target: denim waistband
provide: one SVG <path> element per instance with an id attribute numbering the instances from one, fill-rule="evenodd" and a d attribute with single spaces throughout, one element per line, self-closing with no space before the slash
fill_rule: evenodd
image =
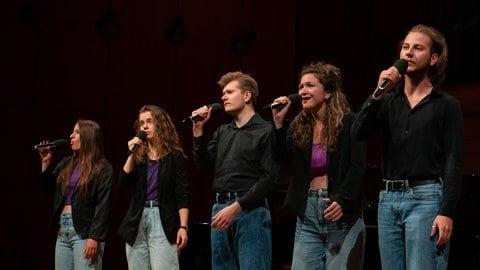
<path id="1" fill-rule="evenodd" d="M 323 195 L 328 194 L 328 189 L 309 189 L 308 194 L 309 198 L 311 196 L 322 196 L 322 193 Z"/>

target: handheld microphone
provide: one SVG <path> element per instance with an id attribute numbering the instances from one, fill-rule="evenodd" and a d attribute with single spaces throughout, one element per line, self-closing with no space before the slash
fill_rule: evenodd
<path id="1" fill-rule="evenodd" d="M 299 103 L 302 99 L 300 95 L 298 94 L 290 94 L 288 97 L 288 98 L 291 102 L 291 103 L 295 105 Z M 265 109 L 270 109 L 279 108 L 279 109 L 285 106 L 285 104 L 278 102 L 274 102 L 262 107 Z"/>
<path id="2" fill-rule="evenodd" d="M 398 59 L 394 64 L 393 67 L 395 67 L 399 72 L 402 76 L 405 73 L 408 67 L 408 63 L 406 60 L 402 59 Z M 390 85 L 391 81 L 386 79 L 385 79 L 375 91 L 373 95 L 375 99 L 382 95 L 386 88 Z"/>
<path id="3" fill-rule="evenodd" d="M 44 144 L 39 144 L 34 146 L 34 149 L 39 149 L 47 147 L 59 148 L 63 148 L 67 146 L 69 144 L 68 140 L 64 139 L 60 139 Z"/>
<path id="4" fill-rule="evenodd" d="M 216 113 L 222 110 L 223 110 L 223 106 L 219 103 L 213 103 L 207 106 L 212 109 L 211 114 Z M 196 120 L 200 120 L 202 118 L 200 115 L 196 114 L 189 116 L 183 119 L 182 121 L 183 123 L 187 123 L 188 121 L 192 122 Z"/>
<path id="5" fill-rule="evenodd" d="M 146 132 L 142 130 L 138 131 L 138 132 L 135 137 L 138 137 L 140 140 L 145 141 L 147 136 Z M 137 149 L 139 145 L 138 144 L 134 144 L 130 146 L 129 150 L 129 154 L 131 154 Z"/>

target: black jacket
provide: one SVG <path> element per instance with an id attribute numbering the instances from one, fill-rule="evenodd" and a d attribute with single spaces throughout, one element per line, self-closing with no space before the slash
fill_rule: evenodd
<path id="1" fill-rule="evenodd" d="M 95 175 L 88 185 L 87 189 L 88 191 L 86 195 L 82 194 L 77 190 L 75 190 L 72 199 L 72 217 L 75 231 L 79 234 L 82 239 L 92 238 L 98 241 L 105 241 L 108 230 L 111 205 L 112 201 L 113 170 L 112 166 L 108 161 L 104 160 L 102 165 L 102 169 Z M 63 169 L 71 162 L 72 156 L 62 159 L 53 171 L 48 169 L 41 174 L 43 182 L 46 186 L 55 186 L 55 196 L 51 221 L 51 226 L 58 226 L 60 215 L 63 209 L 66 197 L 62 193 L 68 187 L 63 184 L 55 184 L 58 176 Z"/>
<path id="2" fill-rule="evenodd" d="M 366 165 L 365 143 L 355 140 L 350 134 L 350 128 L 355 118 L 355 114 L 348 114 L 343 119 L 343 128 L 338 136 L 336 151 L 327 151 L 327 158 L 328 192 L 330 198 L 341 205 L 344 215 L 342 219 L 348 217 L 361 217 L 363 204 L 363 181 Z M 294 143 L 292 136 L 292 130 L 285 126 L 276 130 L 277 138 L 279 160 L 284 164 L 288 165 L 290 176 L 289 186 L 285 202 L 285 207 L 292 210 L 302 218 L 306 208 L 306 204 L 311 177 L 309 174 L 310 170 L 312 145 L 309 145 L 308 149 L 303 149 Z"/>
<path id="3" fill-rule="evenodd" d="M 159 208 L 163 229 L 169 242 L 173 244 L 176 243 L 176 238 L 180 223 L 178 211 L 181 208 L 188 208 L 188 185 L 187 170 L 185 164 L 185 157 L 178 151 L 173 151 L 161 160 L 158 172 L 158 194 Z M 143 211 L 145 202 L 147 186 L 147 163 L 142 164 L 137 164 L 132 173 L 128 174 L 121 170 L 119 176 L 119 182 L 120 186 L 133 188 L 132 199 L 128 210 L 119 228 L 118 233 L 122 239 L 132 246 L 137 236 L 139 224 Z"/>

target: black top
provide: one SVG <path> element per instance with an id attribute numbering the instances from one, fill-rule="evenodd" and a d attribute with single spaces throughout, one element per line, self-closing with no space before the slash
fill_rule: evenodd
<path id="1" fill-rule="evenodd" d="M 197 165 L 200 170 L 206 170 L 214 166 L 214 174 L 213 191 L 218 193 L 231 192 L 238 192 L 243 193 L 238 202 L 244 210 L 253 208 L 266 197 L 267 194 L 276 184 L 279 172 L 279 167 L 277 162 L 273 158 L 273 153 L 275 142 L 275 138 L 273 125 L 265 121 L 256 113 L 243 127 L 237 128 L 233 120 L 231 123 L 222 125 L 214 132 L 213 137 L 210 142 L 206 146 L 203 136 L 193 138 L 193 154 Z"/>
<path id="2" fill-rule="evenodd" d="M 363 183 L 366 165 L 365 142 L 355 140 L 350 133 L 350 129 L 355 118 L 354 114 L 348 114 L 342 119 L 343 127 L 337 137 L 337 144 L 334 151 L 327 151 L 327 158 L 328 192 L 329 197 L 340 205 L 344 214 L 342 220 L 351 220 L 362 216 L 363 200 Z M 298 146 L 292 139 L 292 130 L 285 125 L 280 129 L 275 130 L 277 134 L 278 152 L 279 158 L 283 164 L 288 165 L 289 170 L 290 180 L 287 195 L 285 201 L 285 206 L 293 211 L 301 217 L 304 216 L 311 178 L 310 174 L 312 146 L 311 144 L 305 149 Z M 311 142 L 313 139 L 313 134 L 311 134 Z"/>
<path id="3" fill-rule="evenodd" d="M 444 196 L 439 214 L 454 218 L 456 210 L 456 205 L 459 199 L 462 177 L 464 142 L 462 113 L 459 102 L 454 98 L 436 88 L 412 109 L 403 91 L 403 85 L 398 85 L 393 91 L 389 93 L 381 100 L 375 100 L 370 96 L 363 105 L 352 130 L 353 135 L 361 139 L 365 139 L 377 129 L 381 129 L 383 138 L 382 168 L 383 178 L 388 180 L 407 179 L 427 179 L 442 178 L 444 182 Z"/>

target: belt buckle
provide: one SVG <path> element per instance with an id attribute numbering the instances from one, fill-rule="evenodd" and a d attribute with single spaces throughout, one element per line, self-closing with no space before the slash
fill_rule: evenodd
<path id="1" fill-rule="evenodd" d="M 388 188 L 392 191 L 404 191 L 406 188 L 406 181 L 404 180 L 400 180 L 402 181 L 390 181 L 389 184 L 390 184 Z"/>
<path id="2" fill-rule="evenodd" d="M 217 197 L 216 201 L 219 203 L 225 203 L 229 201 L 234 198 L 235 194 L 236 193 L 231 192 L 227 192 L 225 193 L 217 193 Z"/>
<path id="3" fill-rule="evenodd" d="M 144 206 L 147 207 L 151 208 L 156 207 L 158 206 L 158 202 L 154 200 L 149 200 L 145 201 L 145 202 Z"/>

